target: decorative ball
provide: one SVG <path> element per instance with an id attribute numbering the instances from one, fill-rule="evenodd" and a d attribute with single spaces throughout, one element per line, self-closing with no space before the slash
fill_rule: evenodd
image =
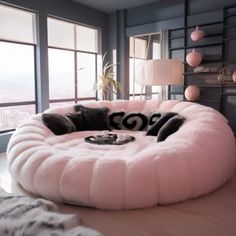
<path id="1" fill-rule="evenodd" d="M 184 95 L 185 93 L 185 98 L 189 101 L 197 101 L 200 95 L 200 91 L 199 87 L 198 87 L 195 85 L 189 85 L 185 90 Z"/>
<path id="2" fill-rule="evenodd" d="M 193 50 L 193 51 L 187 54 L 186 59 L 187 63 L 191 66 L 194 67 L 200 65 L 200 64 L 202 60 L 202 54 L 194 49 Z"/>
<path id="3" fill-rule="evenodd" d="M 236 71 L 234 71 L 232 77 L 233 81 L 236 82 Z"/>
<path id="4" fill-rule="evenodd" d="M 197 26 L 195 30 L 191 33 L 191 38 L 193 41 L 197 41 L 201 39 L 205 36 L 205 32 L 202 30 L 200 30 L 198 26 Z"/>

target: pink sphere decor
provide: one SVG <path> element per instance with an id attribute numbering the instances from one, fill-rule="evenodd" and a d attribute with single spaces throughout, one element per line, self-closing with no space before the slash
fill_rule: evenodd
<path id="1" fill-rule="evenodd" d="M 202 60 L 202 54 L 194 49 L 193 48 L 192 52 L 188 53 L 186 57 L 186 60 L 189 65 L 193 67 L 200 65 L 200 64 Z"/>
<path id="2" fill-rule="evenodd" d="M 200 91 L 199 87 L 198 87 L 195 85 L 189 85 L 185 90 L 184 95 L 185 93 L 185 98 L 189 101 L 197 101 L 200 95 Z"/>
<path id="3" fill-rule="evenodd" d="M 234 71 L 232 77 L 232 79 L 235 83 L 236 81 L 236 71 Z"/>
<path id="4" fill-rule="evenodd" d="M 191 33 L 191 38 L 193 41 L 197 41 L 201 39 L 205 36 L 205 32 L 202 30 L 200 30 L 198 26 L 197 26 L 195 30 Z"/>

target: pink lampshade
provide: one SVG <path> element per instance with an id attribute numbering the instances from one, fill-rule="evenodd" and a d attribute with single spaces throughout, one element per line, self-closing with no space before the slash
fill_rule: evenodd
<path id="1" fill-rule="evenodd" d="M 147 60 L 142 63 L 138 65 L 136 72 L 137 72 L 136 77 L 135 79 L 137 83 L 143 86 L 165 85 L 171 85 L 180 84 L 183 80 L 183 66 L 182 62 L 176 59 L 156 59 L 154 60 Z"/>

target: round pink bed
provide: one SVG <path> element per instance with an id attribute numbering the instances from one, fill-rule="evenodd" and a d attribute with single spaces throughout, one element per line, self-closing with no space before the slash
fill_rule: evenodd
<path id="1" fill-rule="evenodd" d="M 90 135 L 102 133 L 102 131 L 83 131 L 57 136 L 52 133 L 42 122 L 41 114 L 36 115 L 17 128 L 10 140 L 7 152 L 9 168 L 14 180 L 30 193 L 58 202 L 63 202 L 103 209 L 129 209 L 150 207 L 159 204 L 167 204 L 188 200 L 209 193 L 225 183 L 233 174 L 236 164 L 235 138 L 225 118 L 218 112 L 210 108 L 193 103 L 173 101 L 166 101 L 160 102 L 152 100 L 142 101 L 130 101 L 118 100 L 111 102 L 107 101 L 93 102 L 82 105 L 90 107 L 107 107 L 112 111 L 139 112 L 150 113 L 155 111 L 168 112 L 176 112 L 185 117 L 185 121 L 178 131 L 171 135 L 163 142 L 158 142 L 154 136 L 146 136 L 144 131 L 115 130 L 115 132 L 134 136 L 137 140 L 123 145 L 97 145 L 84 142 L 84 138 Z M 73 111 L 73 105 L 51 109 L 46 112 L 64 114 Z"/>

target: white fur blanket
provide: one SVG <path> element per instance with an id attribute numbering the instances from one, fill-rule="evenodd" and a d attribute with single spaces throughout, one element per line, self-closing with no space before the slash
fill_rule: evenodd
<path id="1" fill-rule="evenodd" d="M 91 229 L 82 226 L 78 226 L 78 218 L 76 215 L 62 214 L 56 212 L 57 206 L 53 203 L 49 201 L 42 199 L 33 199 L 26 196 L 7 193 L 0 188 L 0 235 L 3 236 L 9 236 L 7 235 L 16 236 L 30 235 L 39 236 L 47 236 L 51 235 L 56 236 L 62 235 L 69 236 L 81 235 L 79 236 L 102 236 L 99 233 Z"/>

